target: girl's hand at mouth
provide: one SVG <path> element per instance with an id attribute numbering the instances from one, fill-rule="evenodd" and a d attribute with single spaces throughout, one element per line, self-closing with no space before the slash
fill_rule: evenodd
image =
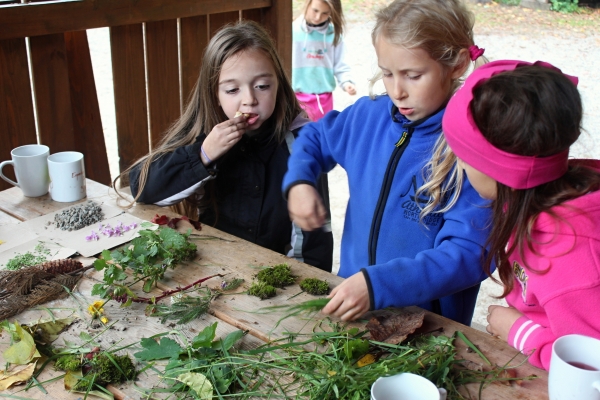
<path id="1" fill-rule="evenodd" d="M 202 145 L 202 148 L 211 161 L 215 161 L 228 151 L 240 140 L 247 129 L 248 125 L 245 114 L 240 115 L 216 125 L 207 136 Z"/>

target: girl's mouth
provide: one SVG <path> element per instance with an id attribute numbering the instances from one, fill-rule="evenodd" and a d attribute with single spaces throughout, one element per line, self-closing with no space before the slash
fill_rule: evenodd
<path id="1" fill-rule="evenodd" d="M 257 114 L 249 113 L 247 118 L 247 122 L 249 126 L 250 126 L 257 122 L 259 118 L 259 115 Z"/>
<path id="2" fill-rule="evenodd" d="M 414 112 L 414 108 L 398 108 L 398 110 L 401 114 L 406 116 L 410 115 Z"/>

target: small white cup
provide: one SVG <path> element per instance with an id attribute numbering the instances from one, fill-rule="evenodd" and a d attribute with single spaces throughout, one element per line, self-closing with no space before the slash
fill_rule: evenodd
<path id="1" fill-rule="evenodd" d="M 53 154 L 48 157 L 48 169 L 50 177 L 50 191 L 52 200 L 59 202 L 73 202 L 81 199 L 86 196 L 86 184 L 83 154 L 78 152 L 67 151 Z"/>
<path id="2" fill-rule="evenodd" d="M 425 378 L 415 374 L 409 373 L 402 373 L 393 376 L 378 378 L 373 384 L 371 388 L 371 400 L 445 400 L 447 393 L 445 389 L 436 387 L 434 383 Z"/>
<path id="3" fill-rule="evenodd" d="M 552 347 L 552 354 L 548 381 L 549 385 L 549 400 L 600 400 L 600 340 L 582 335 L 572 334 L 561 337 L 555 341 Z"/>
<path id="4" fill-rule="evenodd" d="M 47 160 L 49 152 L 49 146 L 33 144 L 21 146 L 16 148 L 11 151 L 12 160 L 0 162 L 0 177 L 11 184 L 21 188 L 25 197 L 38 197 L 48 193 L 49 183 Z M 13 181 L 5 176 L 2 171 L 5 165 L 13 165 L 17 182 Z"/>

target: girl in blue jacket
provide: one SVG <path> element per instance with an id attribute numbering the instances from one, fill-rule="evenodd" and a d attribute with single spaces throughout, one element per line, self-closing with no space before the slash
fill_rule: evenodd
<path id="1" fill-rule="evenodd" d="M 449 164 L 444 162 L 444 154 L 434 157 L 434 149 L 441 136 L 441 122 L 446 104 L 471 63 L 480 57 L 484 51 L 473 44 L 473 16 L 459 0 L 397 0 L 378 13 L 372 37 L 381 73 L 373 81 L 382 77 L 387 94 L 361 99 L 341 113 L 333 111 L 318 122 L 304 126 L 294 146 L 283 186 L 292 220 L 305 230 L 317 229 L 324 223 L 326 212 L 315 186 L 320 174 L 339 164 L 347 171 L 350 193 L 343 234 L 339 275 L 347 279 L 331 292 L 331 300 L 322 312 L 347 320 L 356 319 L 368 310 L 416 305 L 465 324 L 470 324 L 480 283 L 486 276 L 483 272 L 481 255 L 487 238 L 490 213 L 487 202 L 479 197 L 459 170 L 454 170 L 454 180 L 443 180 Z M 453 185 L 461 185 L 460 195 L 453 191 Z"/>

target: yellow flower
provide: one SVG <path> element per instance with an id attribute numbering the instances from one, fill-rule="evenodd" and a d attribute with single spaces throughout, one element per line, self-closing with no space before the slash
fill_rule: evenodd
<path id="1" fill-rule="evenodd" d="M 88 312 L 91 314 L 92 318 L 98 318 L 104 314 L 104 310 L 103 307 L 104 301 L 100 300 L 98 300 L 91 304 L 88 308 Z"/>
<path id="2" fill-rule="evenodd" d="M 100 319 L 100 320 L 103 324 L 107 324 L 109 320 L 108 319 L 107 317 L 103 316 Z"/>

